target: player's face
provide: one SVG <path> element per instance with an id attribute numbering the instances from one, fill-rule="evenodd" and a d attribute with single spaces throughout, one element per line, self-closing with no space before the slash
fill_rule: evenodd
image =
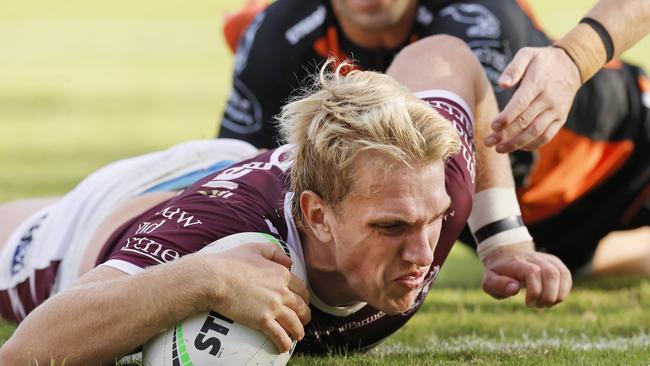
<path id="1" fill-rule="evenodd" d="M 339 17 L 344 17 L 352 24 L 366 30 L 381 30 L 392 26 L 399 22 L 406 14 L 408 9 L 418 1 L 415 0 L 330 0 Z"/>
<path id="2" fill-rule="evenodd" d="M 387 313 L 398 313 L 410 309 L 423 284 L 424 278 L 430 267 L 441 230 L 442 217 L 451 202 L 444 185 L 444 167 L 441 161 L 413 169 L 395 163 L 386 174 L 386 166 L 391 163 L 388 159 L 369 156 L 361 157 L 356 163 L 357 168 L 352 190 L 340 204 L 339 213 L 332 226 L 335 248 L 336 265 L 346 278 L 350 287 L 358 298 Z"/>

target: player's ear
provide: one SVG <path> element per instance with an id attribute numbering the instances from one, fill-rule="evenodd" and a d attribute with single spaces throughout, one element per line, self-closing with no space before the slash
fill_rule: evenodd
<path id="1" fill-rule="evenodd" d="M 331 229 L 327 215 L 331 215 L 329 208 L 325 200 L 316 193 L 312 191 L 303 191 L 300 196 L 300 206 L 305 224 L 310 228 L 314 236 L 320 241 L 324 243 L 332 241 Z"/>

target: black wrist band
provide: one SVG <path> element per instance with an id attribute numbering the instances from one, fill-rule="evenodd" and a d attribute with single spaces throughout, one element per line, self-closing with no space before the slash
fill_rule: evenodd
<path id="1" fill-rule="evenodd" d="M 525 226 L 521 217 L 522 216 L 510 216 L 494 222 L 485 225 L 474 232 L 473 235 L 478 245 L 486 239 L 499 233 L 505 231 L 519 227 Z"/>
<path id="2" fill-rule="evenodd" d="M 596 32 L 602 41 L 606 51 L 606 62 L 610 62 L 613 57 L 614 53 L 614 46 L 613 41 L 609 33 L 603 25 L 599 22 L 592 18 L 586 17 L 581 19 L 579 23 L 583 23 L 587 24 L 593 28 Z"/>

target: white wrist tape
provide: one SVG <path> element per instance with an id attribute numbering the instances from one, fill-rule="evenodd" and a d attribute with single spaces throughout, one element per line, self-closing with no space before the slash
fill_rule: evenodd
<path id="1" fill-rule="evenodd" d="M 514 188 L 497 188 L 488 189 L 477 193 L 474 198 L 472 210 L 468 222 L 469 227 L 477 243 L 477 252 L 482 263 L 487 256 L 499 248 L 510 245 L 532 242 L 532 238 L 521 219 L 521 213 Z"/>

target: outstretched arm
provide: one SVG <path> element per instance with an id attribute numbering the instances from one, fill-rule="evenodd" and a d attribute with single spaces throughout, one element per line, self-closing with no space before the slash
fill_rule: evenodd
<path id="1" fill-rule="evenodd" d="M 498 111 L 495 98 L 490 85 L 478 61 L 464 42 L 459 39 L 448 36 L 435 36 L 420 40 L 404 49 L 392 64 L 387 73 L 414 91 L 433 89 L 443 89 L 454 93 L 462 98 L 473 110 L 475 118 L 474 127 L 475 139 L 483 139 L 489 131 L 489 123 Z M 558 303 L 568 296 L 571 286 L 571 274 L 559 259 L 536 251 L 527 230 L 521 224 L 505 235 L 493 238 L 492 243 L 479 243 L 479 252 L 486 266 L 483 286 L 486 292 L 497 298 L 504 298 L 518 293 L 522 284 L 527 287 L 526 303 L 530 306 L 545 307 Z M 498 209 L 506 205 L 518 212 L 519 208 L 514 191 L 514 184 L 508 157 L 480 143 L 476 145 L 476 196 L 470 222 L 477 222 L 480 228 L 502 218 L 505 213 Z M 477 197 L 488 210 L 477 209 Z M 493 192 L 511 192 L 504 197 Z M 516 212 L 504 212 L 510 217 Z M 429 70 L 432 72 L 418 72 L 418 70 Z"/>
<path id="2" fill-rule="evenodd" d="M 305 302 L 308 296 L 305 285 L 286 268 L 292 262 L 279 248 L 265 244 L 249 244 L 216 254 L 202 252 L 191 254 L 172 262 L 152 267 L 137 275 L 129 276 L 113 268 L 100 266 L 89 272 L 70 288 L 51 298 L 32 312 L 20 325 L 14 334 L 0 349 L 0 363 L 4 365 L 19 365 L 31 363 L 50 364 L 50 360 L 64 365 L 112 364 L 118 358 L 141 345 L 151 338 L 192 314 L 215 310 L 242 324 L 251 326 L 262 331 L 275 342 L 280 350 L 287 351 L 292 343 L 287 331 L 299 340 L 305 334 L 301 323 L 309 321 L 309 310 Z M 248 300 L 244 303 L 238 300 L 242 297 Z"/>
<path id="3" fill-rule="evenodd" d="M 483 290 L 499 300 L 517 294 L 522 287 L 526 287 L 526 304 L 531 307 L 549 307 L 561 302 L 569 295 L 572 284 L 571 274 L 565 264 L 555 256 L 535 251 L 535 247 L 532 238 L 521 220 L 521 214 L 514 187 L 508 155 L 498 153 L 480 142 L 490 133 L 490 121 L 498 112 L 496 101 L 489 82 L 482 72 L 478 72 L 474 82 L 475 104 L 475 127 L 477 170 L 476 193 L 469 221 L 470 228 L 476 239 L 479 257 L 485 266 L 483 281 Z"/>
<path id="4" fill-rule="evenodd" d="M 495 131 L 483 141 L 489 146 L 496 146 L 496 150 L 501 153 L 510 152 L 520 149 L 529 150 L 539 147 L 552 139 L 565 122 L 577 91 L 581 85 L 592 77 L 608 60 L 621 54 L 650 32 L 650 3 L 646 0 L 628 0 L 623 2 L 614 0 L 601 0 L 585 15 L 602 25 L 601 35 L 596 31 L 601 27 L 596 24 L 580 23 L 569 32 L 553 46 L 521 49 L 503 72 L 499 81 L 500 86 L 507 89 L 517 85 L 520 86 L 503 110 L 494 120 L 491 127 Z"/>

